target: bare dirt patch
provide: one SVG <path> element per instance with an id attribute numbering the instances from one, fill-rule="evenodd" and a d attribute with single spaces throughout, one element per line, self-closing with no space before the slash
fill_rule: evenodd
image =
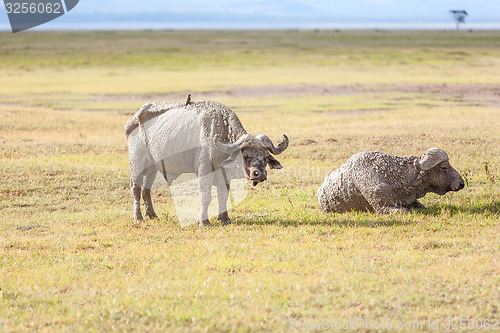
<path id="1" fill-rule="evenodd" d="M 278 96 L 288 97 L 307 95 L 337 95 L 342 96 L 371 94 L 385 92 L 418 93 L 441 95 L 443 96 L 458 97 L 487 106 L 500 106 L 500 85 L 473 85 L 463 84 L 459 85 L 437 84 L 398 84 L 376 85 L 363 85 L 359 84 L 349 85 L 321 85 L 306 84 L 302 85 L 260 86 L 241 86 L 225 87 L 220 90 L 191 92 L 194 100 L 205 99 L 216 99 L 221 97 L 250 98 L 258 98 Z M 180 91 L 175 92 L 167 92 L 163 94 L 121 95 L 90 95 L 97 100 L 108 101 L 136 100 L 149 101 L 183 101 L 188 92 Z"/>
<path id="2" fill-rule="evenodd" d="M 193 100 L 220 100 L 227 97 L 238 98 L 294 97 L 301 96 L 352 96 L 375 95 L 384 93 L 419 94 L 445 101 L 457 102 L 469 106 L 500 107 L 500 85 L 492 85 L 462 84 L 458 85 L 440 84 L 403 84 L 369 85 L 356 84 L 350 85 L 324 85 L 305 84 L 301 85 L 261 86 L 237 86 L 227 87 L 217 90 L 192 92 L 180 91 L 150 94 L 97 94 L 73 96 L 74 108 L 67 111 L 77 110 L 88 111 L 119 111 L 106 107 L 98 108 L 99 103 L 126 102 L 137 105 L 137 109 L 146 102 L 163 101 L 184 102 L 187 94 L 191 92 Z M 16 96 L 0 95 L 0 102 L 6 105 L 22 105 L 41 106 L 63 110 L 55 102 L 68 96 L 61 96 L 57 94 L 34 96 Z M 388 111 L 382 107 L 375 109 L 335 110 L 326 113 L 333 116 L 350 116 L 368 113 Z M 91 103 L 98 106 L 91 109 L 79 104 Z M 260 110 L 262 106 L 254 110 L 250 107 L 245 107 L 245 112 L 254 112 Z M 269 109 L 276 106 L 269 105 Z M 136 112 L 135 108 L 130 113 Z M 407 98 L 402 95 L 401 99 Z"/>
<path id="3" fill-rule="evenodd" d="M 97 99 L 105 101 L 129 101 L 141 99 L 145 101 L 183 101 L 188 93 L 192 93 L 193 100 L 208 99 L 215 99 L 223 97 L 246 98 L 258 98 L 278 96 L 289 96 L 314 95 L 354 95 L 367 93 L 355 87 L 361 87 L 361 85 L 315 85 L 308 84 L 304 85 L 260 86 L 240 86 L 226 87 L 219 90 L 192 92 L 185 91 L 169 92 L 162 94 L 117 95 L 90 95 Z"/>
<path id="4" fill-rule="evenodd" d="M 442 96 L 444 99 L 448 98 L 459 99 L 473 103 L 477 103 L 477 106 L 481 106 L 500 107 L 500 85 L 495 85 L 461 84 L 457 85 L 441 84 L 393 84 L 389 85 L 385 85 L 363 86 L 368 91 L 383 91 L 392 92 L 415 93 L 429 94 Z"/>
<path id="5" fill-rule="evenodd" d="M 353 110 L 338 110 L 326 112 L 322 113 L 330 116 L 354 116 L 369 113 L 378 113 L 390 111 L 387 109 L 355 109 Z"/>

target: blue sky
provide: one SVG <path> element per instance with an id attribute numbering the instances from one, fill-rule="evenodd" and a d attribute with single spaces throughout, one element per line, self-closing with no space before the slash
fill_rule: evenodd
<path id="1" fill-rule="evenodd" d="M 199 28 L 206 24 L 210 27 L 227 27 L 255 28 L 271 26 L 291 28 L 298 27 L 317 27 L 354 26 L 358 24 L 360 28 L 387 24 L 422 24 L 428 23 L 441 24 L 445 27 L 448 23 L 453 29 L 453 21 L 448 12 L 452 9 L 465 9 L 469 14 L 465 24 L 472 27 L 493 23 L 500 27 L 500 0 L 329 0 L 210 0 L 200 0 L 180 1 L 158 0 L 137 1 L 129 0 L 80 0 L 79 4 L 68 14 L 44 25 L 48 29 L 60 26 L 68 28 L 74 26 L 100 27 L 107 24 L 111 27 L 123 25 L 127 27 L 127 22 L 135 22 L 138 28 Z M 8 21 L 4 7 L 0 4 L 0 28 L 4 28 Z"/>

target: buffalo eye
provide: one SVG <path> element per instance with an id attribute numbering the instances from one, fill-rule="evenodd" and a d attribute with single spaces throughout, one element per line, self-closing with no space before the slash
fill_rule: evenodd
<path id="1" fill-rule="evenodd" d="M 447 171 L 448 168 L 444 166 L 442 166 L 441 169 L 443 172 Z"/>

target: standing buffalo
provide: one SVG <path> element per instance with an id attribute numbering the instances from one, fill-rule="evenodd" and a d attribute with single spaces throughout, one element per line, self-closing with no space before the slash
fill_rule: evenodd
<path id="1" fill-rule="evenodd" d="M 344 212 L 353 210 L 374 211 L 380 214 L 404 212 L 411 208 L 425 208 L 417 199 L 423 197 L 428 191 L 443 195 L 449 191 L 458 191 L 466 186 L 459 173 L 450 165 L 448 156 L 442 149 L 432 148 L 419 157 L 404 157 L 389 155 L 378 151 L 361 152 L 354 155 L 345 163 L 328 174 L 317 193 L 321 209 L 328 212 Z"/>
<path id="2" fill-rule="evenodd" d="M 197 101 L 188 103 L 147 103 L 140 108 L 136 114 L 126 122 L 125 131 L 128 142 L 132 192 L 135 218 L 141 220 L 140 199 L 142 193 L 147 217 L 157 218 L 151 201 L 150 190 L 158 171 L 161 172 L 169 185 L 180 175 L 186 173 L 193 173 L 197 175 L 198 181 L 199 199 L 201 206 L 199 217 L 200 226 L 209 225 L 208 207 L 212 199 L 211 186 L 216 185 L 219 205 L 219 218 L 223 224 L 231 223 L 227 211 L 227 202 L 231 179 L 246 177 L 254 186 L 267 179 L 266 165 L 273 169 L 282 169 L 281 165 L 271 154 L 278 155 L 288 147 L 288 138 L 284 134 L 284 140 L 276 147 L 266 135 L 252 136 L 246 132 L 236 114 L 226 106 L 212 101 Z M 236 161 L 242 157 L 241 165 Z"/>

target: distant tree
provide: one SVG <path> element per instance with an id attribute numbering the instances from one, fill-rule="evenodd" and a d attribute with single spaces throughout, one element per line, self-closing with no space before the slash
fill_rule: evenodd
<path id="1" fill-rule="evenodd" d="M 465 17 L 468 16 L 467 12 L 464 10 L 450 10 L 451 15 L 453 16 L 456 22 L 456 29 L 459 30 L 460 23 L 465 23 Z"/>

